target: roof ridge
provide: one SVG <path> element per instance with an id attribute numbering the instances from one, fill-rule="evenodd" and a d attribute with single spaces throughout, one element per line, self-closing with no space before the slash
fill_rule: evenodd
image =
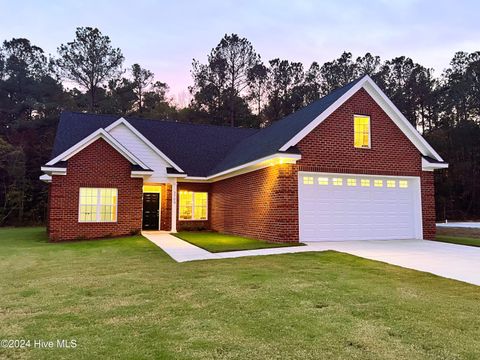
<path id="1" fill-rule="evenodd" d="M 172 119 L 159 119 L 145 118 L 133 116 L 113 114 L 99 114 L 86 112 L 65 110 L 60 114 L 68 113 L 75 114 L 79 114 L 87 116 L 98 117 L 115 117 L 118 119 L 123 118 L 127 120 L 130 119 L 144 121 L 171 123 L 186 125 L 191 126 L 213 127 L 218 128 L 232 129 L 241 130 L 249 130 L 247 131 L 255 130 L 256 133 L 261 129 L 257 128 L 234 127 L 226 125 L 204 124 L 188 122 L 179 121 Z"/>

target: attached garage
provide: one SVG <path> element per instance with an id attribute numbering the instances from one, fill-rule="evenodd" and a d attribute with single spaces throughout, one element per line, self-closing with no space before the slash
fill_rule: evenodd
<path id="1" fill-rule="evenodd" d="M 422 238 L 420 179 L 416 177 L 400 177 L 317 173 L 299 172 L 298 184 L 299 208 L 299 223 L 300 241 L 335 241 L 358 240 L 403 239 L 418 239 Z"/>

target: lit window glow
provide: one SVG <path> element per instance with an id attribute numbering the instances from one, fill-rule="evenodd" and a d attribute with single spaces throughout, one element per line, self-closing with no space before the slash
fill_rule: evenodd
<path id="1" fill-rule="evenodd" d="M 80 188 L 79 195 L 79 222 L 117 222 L 117 208 L 118 192 L 116 188 Z"/>
<path id="2" fill-rule="evenodd" d="M 408 188 L 408 181 L 406 180 L 400 180 L 399 183 L 399 187 L 402 188 Z"/>
<path id="3" fill-rule="evenodd" d="M 368 179 L 361 179 L 361 186 L 364 187 L 370 187 L 370 180 Z"/>
<path id="4" fill-rule="evenodd" d="M 333 178 L 332 181 L 333 185 L 336 186 L 342 186 L 343 184 L 343 179 L 341 178 Z"/>
<path id="5" fill-rule="evenodd" d="M 356 186 L 357 184 L 357 183 L 356 179 L 349 179 L 351 178 L 347 179 L 347 186 Z"/>
<path id="6" fill-rule="evenodd" d="M 329 181 L 328 182 L 328 178 L 323 177 L 319 177 L 318 180 L 318 184 L 321 185 L 328 185 Z"/>
<path id="7" fill-rule="evenodd" d="M 203 192 L 179 191 L 179 220 L 207 220 L 208 216 L 208 193 Z"/>
<path id="8" fill-rule="evenodd" d="M 383 187 L 383 180 L 374 180 L 374 187 Z"/>
<path id="9" fill-rule="evenodd" d="M 310 185 L 312 185 L 314 182 L 313 177 L 309 176 L 304 176 L 303 179 L 303 184 Z"/>
<path id="10" fill-rule="evenodd" d="M 387 180 L 387 188 L 395 188 L 396 186 L 396 181 L 394 180 Z"/>
<path id="11" fill-rule="evenodd" d="M 360 116 L 354 115 L 354 146 L 357 148 L 370 148 L 370 116 Z"/>

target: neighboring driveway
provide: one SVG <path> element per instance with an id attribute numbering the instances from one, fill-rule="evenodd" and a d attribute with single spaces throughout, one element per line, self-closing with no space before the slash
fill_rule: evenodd
<path id="1" fill-rule="evenodd" d="M 315 251 L 329 250 L 333 250 L 350 254 L 365 258 L 384 262 L 403 267 L 431 273 L 444 277 L 458 280 L 474 284 L 480 286 L 480 248 L 425 240 L 387 240 L 385 241 L 361 241 L 327 242 L 308 243 L 308 247 Z"/>

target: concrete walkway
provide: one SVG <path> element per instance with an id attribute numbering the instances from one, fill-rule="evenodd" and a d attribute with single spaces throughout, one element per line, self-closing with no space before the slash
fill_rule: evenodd
<path id="1" fill-rule="evenodd" d="M 322 251 L 332 250 L 412 269 L 432 273 L 444 277 L 459 280 L 480 286 L 480 248 L 423 240 L 391 240 L 328 242 L 310 242 L 303 246 L 213 253 L 207 251 L 182 240 L 165 232 L 142 232 L 144 236 L 161 248 L 177 262 L 182 262 L 198 260 L 237 258 L 239 257 Z"/>
<path id="2" fill-rule="evenodd" d="M 211 253 L 205 250 L 171 235 L 167 232 L 155 231 L 143 231 L 142 235 L 165 251 L 173 259 L 178 262 L 183 262 L 199 260 L 219 259 L 234 258 L 250 256 L 270 255 L 290 253 L 313 251 L 307 246 L 301 246 L 274 248 L 253 250 L 237 251 L 215 253 Z"/>

